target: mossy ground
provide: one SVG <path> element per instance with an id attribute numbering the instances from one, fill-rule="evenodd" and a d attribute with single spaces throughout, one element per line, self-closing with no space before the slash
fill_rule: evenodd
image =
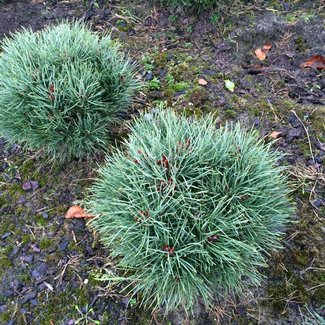
<path id="1" fill-rule="evenodd" d="M 9 5 L 0 5 L 0 36 L 23 25 L 38 28 L 61 17 L 84 17 L 92 23 L 92 28 L 100 32 L 110 31 L 113 37 L 123 42 L 124 47 L 139 64 L 139 77 L 143 79 L 145 87 L 132 109 L 150 109 L 158 105 L 169 106 L 190 116 L 214 113 L 220 123 L 239 120 L 246 126 L 258 128 L 267 142 L 272 131 L 282 132 L 274 146 L 286 154 L 282 164 L 292 165 L 292 199 L 297 205 L 297 214 L 287 229 L 283 241 L 284 249 L 270 255 L 268 268 L 264 270 L 266 280 L 262 286 L 244 295 L 216 305 L 210 314 L 186 320 L 186 316 L 174 315 L 159 321 L 163 324 L 209 324 L 218 321 L 222 324 L 237 322 L 241 324 L 285 324 L 302 322 L 307 308 L 324 316 L 325 288 L 324 207 L 313 207 L 313 201 L 324 197 L 324 153 L 321 146 L 325 141 L 324 80 L 320 71 L 300 69 L 300 64 L 313 54 L 325 54 L 321 46 L 324 42 L 322 1 L 286 1 L 261 1 L 236 2 L 231 6 L 221 5 L 213 11 L 204 13 L 199 16 L 176 14 L 163 7 L 137 1 L 114 5 L 105 2 L 87 3 L 82 2 L 43 4 L 35 2 L 18 3 L 14 13 Z M 96 237 L 89 232 L 81 220 L 65 221 L 64 214 L 73 201 L 81 199 L 92 180 L 98 161 L 73 162 L 65 165 L 50 165 L 40 154 L 24 151 L 14 146 L 1 145 L 1 163 L 7 164 L 1 173 L 0 186 L 0 237 L 6 235 L 0 242 L 0 324 L 5 324 L 12 318 L 16 324 L 66 324 L 70 319 L 86 318 L 86 305 L 95 310 L 88 315 L 102 324 L 148 324 L 156 319 L 148 311 L 137 307 L 138 298 L 127 306 L 117 291 L 110 291 L 110 298 L 101 297 L 101 291 L 92 277 L 92 271 L 103 267 L 103 258 L 109 253 L 102 250 Z M 260 63 L 253 55 L 253 50 L 270 41 L 273 46 L 261 70 L 253 68 Z M 29 192 L 22 190 L 22 183 L 28 180 L 36 180 L 40 188 Z M 43 262 L 48 267 L 42 278 L 36 279 L 31 274 Z M 22 304 L 21 299 L 31 292 L 36 292 L 36 298 Z M 234 93 L 225 88 L 225 79 L 235 83 Z M 16 15 L 15 23 L 8 20 L 8 12 Z M 305 169 L 310 166 L 316 169 L 312 175 Z M 28 264 L 22 256 L 33 256 Z M 80 315 L 75 306 L 83 309 L 84 316 Z M 202 86 L 198 79 L 203 79 L 208 83 Z M 124 127 L 117 136 L 124 137 Z M 54 288 L 45 286 L 44 281 Z"/>

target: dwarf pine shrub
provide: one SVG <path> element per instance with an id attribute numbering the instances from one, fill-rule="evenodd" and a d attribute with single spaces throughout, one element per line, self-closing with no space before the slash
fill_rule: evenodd
<path id="1" fill-rule="evenodd" d="M 81 22 L 70 23 L 62 23 L 54 27 L 49 27 L 40 32 L 35 33 L 30 30 L 24 30 L 3 41 L 2 48 L 3 52 L 0 56 L 0 132 L 11 141 L 24 144 L 33 149 L 43 149 L 56 159 L 79 157 L 95 153 L 99 150 L 106 147 L 111 126 L 117 121 L 117 116 L 125 111 L 130 103 L 133 94 L 139 85 L 134 76 L 134 67 L 127 58 L 119 49 L 119 45 L 108 36 L 100 37 L 91 31 Z"/>
<path id="2" fill-rule="evenodd" d="M 288 191 L 282 167 L 276 165 L 279 155 L 259 139 L 255 131 L 244 132 L 239 125 L 217 129 L 211 116 L 191 121 L 168 110 L 141 116 L 131 128 L 131 134 L 123 149 L 118 149 L 100 170 L 99 178 L 92 187 L 90 197 L 86 203 L 87 209 L 96 215 L 91 224 L 99 233 L 103 242 L 117 261 L 117 268 L 125 272 L 124 277 L 131 282 L 134 293 L 140 293 L 145 304 L 155 307 L 164 306 L 166 311 L 180 307 L 189 310 L 200 300 L 206 305 L 228 292 L 238 291 L 249 285 L 258 285 L 262 278 L 258 268 L 265 265 L 265 254 L 267 250 L 280 248 L 279 239 L 292 210 L 286 195 Z"/>

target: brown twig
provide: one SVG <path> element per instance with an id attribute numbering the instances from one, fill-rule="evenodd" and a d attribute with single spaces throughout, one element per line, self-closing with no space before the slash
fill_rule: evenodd
<path id="1" fill-rule="evenodd" d="M 292 110 L 292 112 L 299 121 L 303 127 L 306 133 L 306 134 L 308 141 L 310 152 L 313 160 L 315 163 L 315 158 L 313 152 L 311 143 L 309 134 L 308 130 L 302 121 L 298 116 L 294 110 Z"/>

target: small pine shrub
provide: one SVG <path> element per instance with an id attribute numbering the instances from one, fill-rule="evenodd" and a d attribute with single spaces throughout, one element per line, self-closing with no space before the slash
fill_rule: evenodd
<path id="1" fill-rule="evenodd" d="M 33 149 L 45 149 L 53 159 L 68 159 L 93 154 L 107 146 L 109 132 L 112 125 L 117 121 L 118 114 L 124 113 L 131 101 L 134 92 L 140 84 L 134 78 L 134 65 L 119 51 L 119 45 L 108 36 L 100 38 L 81 22 L 70 23 L 62 23 L 54 27 L 49 27 L 38 33 L 27 30 L 15 34 L 13 38 L 6 38 L 2 45 L 3 52 L 0 56 L 0 132 L 12 142 L 24 144 Z"/>
<path id="2" fill-rule="evenodd" d="M 117 267 L 132 284 L 133 292 L 142 294 L 144 304 L 154 307 L 164 306 L 166 312 L 179 307 L 190 311 L 200 300 L 207 306 L 224 294 L 239 291 L 249 285 L 258 285 L 262 278 L 258 268 L 265 266 L 265 251 L 280 248 L 279 239 L 292 210 L 287 197 L 286 179 L 282 172 L 283 168 L 275 164 L 280 155 L 258 139 L 256 131 L 244 132 L 239 125 L 217 129 L 211 116 L 191 121 L 168 110 L 152 115 L 145 115 L 139 118 L 131 128 L 130 138 L 125 143 L 124 150 L 118 149 L 107 161 L 106 165 L 100 169 L 100 176 L 91 189 L 91 195 L 84 205 L 96 216 L 91 224 L 99 233 L 103 242 L 117 261 Z"/>

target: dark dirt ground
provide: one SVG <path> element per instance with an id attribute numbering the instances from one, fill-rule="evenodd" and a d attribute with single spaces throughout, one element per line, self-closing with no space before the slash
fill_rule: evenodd
<path id="1" fill-rule="evenodd" d="M 258 128 L 267 141 L 271 140 L 270 134 L 274 131 L 280 132 L 275 147 L 287 154 L 280 163 L 291 166 L 292 198 L 297 203 L 297 212 L 288 228 L 283 242 L 284 250 L 271 254 L 268 260 L 269 267 L 262 271 L 267 278 L 260 288 L 252 288 L 240 297 L 230 297 L 210 311 L 188 319 L 177 313 L 164 319 L 138 307 L 138 301 L 122 296 L 118 289 L 102 290 L 94 279 L 93 271 L 105 266 L 107 253 L 101 247 L 95 234 L 88 232 L 84 220 L 66 220 L 63 215 L 71 204 L 85 195 L 86 189 L 96 175 L 94 171 L 101 159 L 70 163 L 65 165 L 51 165 L 37 152 L 24 152 L 19 146 L 9 146 L 4 139 L 0 138 L 0 324 L 39 324 L 43 325 L 70 324 L 92 324 L 95 319 L 105 324 L 324 324 L 320 317 L 325 317 L 325 81 L 325 71 L 300 68 L 300 64 L 313 54 L 325 55 L 325 4 L 324 0 L 306 1 L 285 1 L 275 0 L 233 1 L 231 6 L 224 5 L 213 11 L 196 15 L 182 14 L 166 8 L 138 2 L 122 2 L 38 1 L 20 1 L 10 0 L 0 4 L 0 39 L 23 26 L 36 30 L 62 19 L 82 18 L 91 23 L 94 30 L 110 33 L 122 42 L 124 48 L 139 65 L 139 76 L 145 81 L 145 87 L 134 105 L 135 110 L 164 105 L 169 105 L 190 115 L 201 115 L 208 112 L 217 112 L 221 124 L 228 120 L 240 120 L 245 126 Z M 267 43 L 273 44 L 266 60 L 261 63 L 254 55 L 253 50 Z M 225 88 L 224 80 L 231 80 L 236 86 L 232 93 Z M 207 86 L 198 85 L 200 77 L 207 81 Z"/>

